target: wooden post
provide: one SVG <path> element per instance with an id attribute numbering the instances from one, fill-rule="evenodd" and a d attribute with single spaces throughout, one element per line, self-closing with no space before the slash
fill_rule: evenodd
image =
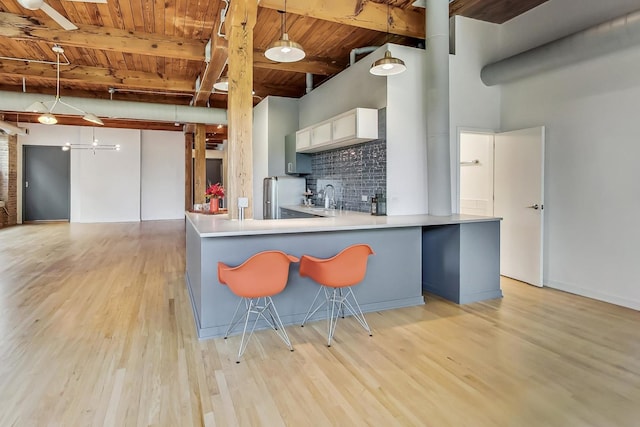
<path id="1" fill-rule="evenodd" d="M 206 128 L 204 124 L 196 124 L 195 141 L 195 147 L 194 178 L 194 203 L 201 204 L 205 202 L 206 180 Z"/>
<path id="2" fill-rule="evenodd" d="M 191 133 L 184 133 L 185 141 L 185 206 L 185 210 L 189 210 L 193 209 L 193 163 L 193 149 L 194 135 Z"/>
<path id="3" fill-rule="evenodd" d="M 230 219 L 238 219 L 238 197 L 245 197 L 249 199 L 249 207 L 244 210 L 245 218 L 252 218 L 253 188 L 252 134 L 253 86 L 253 30 L 257 16 L 257 2 L 253 0 L 234 0 L 231 4 L 231 8 L 227 23 L 231 24 L 229 29 L 228 68 L 229 87 L 228 96 L 228 140 L 227 195 L 226 199 Z"/>

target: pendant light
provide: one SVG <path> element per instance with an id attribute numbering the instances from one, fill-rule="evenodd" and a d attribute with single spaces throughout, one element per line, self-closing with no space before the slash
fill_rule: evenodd
<path id="1" fill-rule="evenodd" d="M 305 56 L 305 52 L 301 45 L 289 39 L 286 27 L 286 0 L 284 2 L 284 11 L 277 11 L 282 14 L 281 21 L 281 31 L 282 35 L 280 39 L 271 44 L 264 54 L 266 58 L 276 62 L 296 62 L 302 60 Z"/>
<path id="2" fill-rule="evenodd" d="M 393 57 L 390 51 L 387 49 L 383 58 L 376 60 L 372 65 L 370 69 L 371 74 L 379 76 L 386 76 L 398 74 L 404 72 L 406 69 L 404 62 L 400 59 Z M 390 12 L 390 0 L 388 0 L 387 7 L 387 43 L 388 43 L 391 19 Z"/>
<path id="3" fill-rule="evenodd" d="M 53 113 L 54 108 L 59 104 L 66 106 L 81 113 L 83 119 L 92 123 L 100 125 L 104 125 L 101 119 L 92 113 L 88 113 L 63 101 L 60 96 L 60 54 L 64 55 L 64 50 L 60 45 L 55 45 L 51 48 L 57 57 L 56 64 L 56 96 L 50 108 L 46 108 L 46 104 L 52 101 L 36 102 L 27 107 L 26 111 L 38 113 L 42 113 L 38 118 L 39 122 L 46 125 L 53 125 L 57 123 L 57 119 Z"/>
<path id="4" fill-rule="evenodd" d="M 92 129 L 92 139 L 90 143 L 74 143 L 66 142 L 62 147 L 62 151 L 67 151 L 80 149 L 81 150 L 92 150 L 95 156 L 96 151 L 120 151 L 121 147 L 120 144 L 101 144 L 95 135 L 95 126 Z"/>
<path id="5" fill-rule="evenodd" d="M 214 83 L 213 88 L 216 90 L 223 92 L 228 92 L 229 83 L 228 78 L 227 76 L 222 76 Z"/>

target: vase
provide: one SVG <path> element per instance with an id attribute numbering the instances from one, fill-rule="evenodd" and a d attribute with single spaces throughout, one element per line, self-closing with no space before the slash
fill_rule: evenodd
<path id="1" fill-rule="evenodd" d="M 219 210 L 219 198 L 211 198 L 209 204 L 209 212 L 212 213 L 217 213 Z"/>

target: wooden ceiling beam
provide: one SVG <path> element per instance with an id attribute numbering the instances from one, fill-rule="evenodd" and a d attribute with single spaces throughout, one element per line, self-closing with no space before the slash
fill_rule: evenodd
<path id="1" fill-rule="evenodd" d="M 423 39 L 425 38 L 425 8 L 409 8 L 405 9 L 390 7 L 387 11 L 387 5 L 370 1 L 354 0 L 288 0 L 286 12 L 356 27 L 363 28 L 400 35 Z M 269 9 L 282 10 L 283 6 L 282 0 L 261 0 L 258 6 Z M 389 27 L 387 29 L 388 13 L 390 17 Z"/>
<path id="2" fill-rule="evenodd" d="M 211 43 L 211 50 L 210 59 L 207 63 L 204 72 L 200 75 L 199 84 L 196 88 L 195 94 L 193 100 L 193 105 L 198 106 L 205 106 L 209 100 L 210 95 L 213 90 L 213 86 L 220 77 L 227 63 L 228 55 L 228 44 L 226 40 L 221 37 L 214 36 Z"/>
<path id="3" fill-rule="evenodd" d="M 47 26 L 46 21 L 33 17 L 27 17 L 0 11 L 0 36 L 19 40 L 38 41 L 61 44 L 60 45 L 103 50 L 113 52 L 119 52 L 200 61 L 204 59 L 206 40 L 190 39 L 147 33 L 139 31 L 130 31 L 104 27 L 78 24 L 78 30 L 70 31 L 59 29 L 54 26 Z"/>
<path id="4" fill-rule="evenodd" d="M 126 71 L 103 68 L 74 65 L 61 66 L 60 75 L 60 81 L 75 82 L 79 81 L 94 84 L 108 85 L 118 87 L 184 92 L 193 92 L 193 82 L 185 80 L 168 79 L 157 74 L 137 71 Z M 19 77 L 34 77 L 51 80 L 56 80 L 56 66 L 38 63 L 28 63 L 5 60 L 0 60 L 0 75 Z"/>
<path id="5" fill-rule="evenodd" d="M 48 27 L 37 18 L 31 18 L 0 11 L 0 36 L 18 40 L 39 41 L 76 47 L 109 51 L 199 61 L 205 61 L 206 41 L 132 31 L 85 25 L 79 25 L 79 30 L 67 31 Z M 343 69 L 326 58 L 307 58 L 303 61 L 294 63 L 276 63 L 265 59 L 263 50 L 254 50 L 254 67 L 302 73 L 308 72 L 318 75 L 334 75 Z M 227 53 L 227 41 L 217 36 L 212 39 L 211 60 L 201 78 L 202 82 L 218 79 L 226 63 Z M 207 85 L 201 84 L 202 92 L 206 92 Z M 198 98 L 199 102 L 206 95 L 202 94 Z"/>
<path id="6" fill-rule="evenodd" d="M 255 68 L 269 69 L 281 71 L 285 71 L 301 73 L 311 73 L 317 75 L 322 75 L 327 76 L 337 74 L 344 69 L 329 58 L 309 57 L 305 57 L 303 61 L 284 63 L 275 62 L 268 59 L 264 56 L 264 50 L 255 49 L 254 52 L 254 61 L 253 63 Z"/>

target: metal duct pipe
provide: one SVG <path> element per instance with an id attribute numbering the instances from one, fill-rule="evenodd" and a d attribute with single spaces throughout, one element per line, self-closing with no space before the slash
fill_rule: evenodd
<path id="1" fill-rule="evenodd" d="M 9 135 L 19 135 L 24 136 L 28 135 L 28 129 L 19 127 L 3 120 L 0 120 L 0 130 L 2 130 L 8 134 Z"/>
<path id="2" fill-rule="evenodd" d="M 365 46 L 367 47 L 355 48 L 350 51 L 350 66 L 354 65 L 356 61 L 356 55 L 368 53 L 370 53 L 374 51 L 380 47 L 378 46 Z"/>
<path id="3" fill-rule="evenodd" d="M 560 67 L 570 65 L 592 58 L 631 47 L 640 45 L 640 10 L 567 36 L 483 67 L 481 71 L 481 79 L 488 86 L 506 83 Z"/>
<path id="4" fill-rule="evenodd" d="M 451 167 L 449 121 L 449 4 L 441 0 L 427 0 L 426 29 L 426 65 L 425 78 L 426 82 L 427 156 L 427 176 L 428 206 L 429 214 L 442 216 L 451 215 L 452 211 L 451 196 Z"/>
<path id="5" fill-rule="evenodd" d="M 313 74 L 311 73 L 306 73 L 306 94 L 310 93 L 313 89 Z"/>
<path id="6" fill-rule="evenodd" d="M 94 114 L 100 117 L 185 123 L 222 124 L 227 124 L 227 110 L 201 107 L 185 106 L 112 100 L 69 97 L 64 96 L 62 99 L 75 107 Z M 55 96 L 28 93 L 0 91 L 0 110 L 13 111 L 24 111 L 26 107 L 37 101 L 55 101 Z M 53 113 L 75 115 L 79 113 L 58 103 Z"/>

